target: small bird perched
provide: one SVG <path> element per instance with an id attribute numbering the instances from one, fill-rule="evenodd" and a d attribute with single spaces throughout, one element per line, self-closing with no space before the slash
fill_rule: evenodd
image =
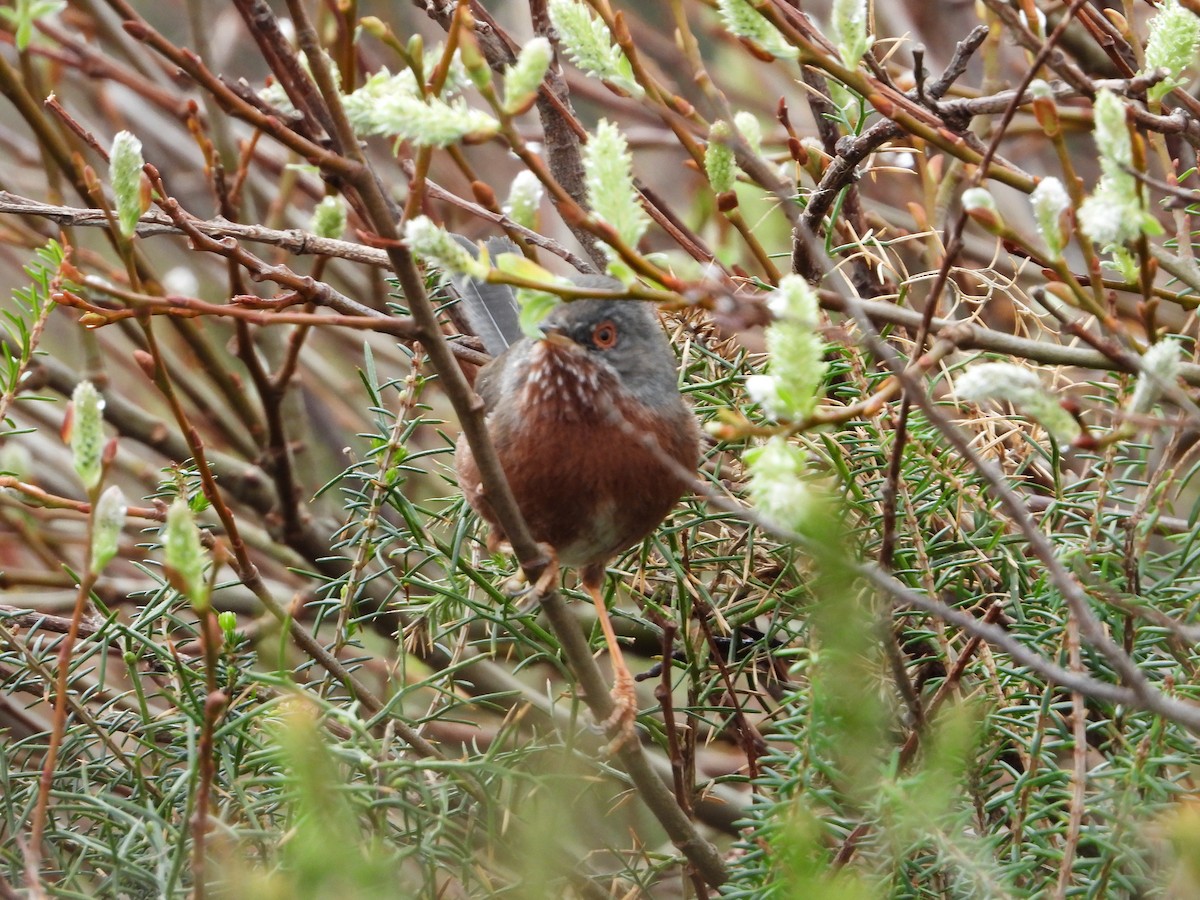
<path id="1" fill-rule="evenodd" d="M 541 339 L 522 337 L 511 288 L 462 277 L 455 280 L 467 322 L 495 358 L 479 371 L 474 387 L 486 406 L 488 431 L 517 503 L 535 539 L 548 546 L 559 564 L 579 569 L 582 584 L 595 605 L 613 663 L 615 712 L 609 724 L 620 724 L 625 738 L 632 733 L 637 709 L 634 681 L 623 659 L 600 589 L 609 559 L 651 534 L 690 486 L 683 473 L 695 471 L 699 456 L 699 431 L 696 419 L 679 394 L 674 356 L 652 305 L 642 301 L 585 299 L 559 305 L 541 323 Z M 465 499 L 492 526 L 488 544 L 494 548 L 504 539 L 486 495 L 469 445 L 461 435 L 456 446 L 456 470 Z M 618 281 L 601 275 L 578 275 L 571 280 L 578 286 L 610 290 L 622 288 Z M 488 241 L 490 256 L 518 250 L 509 241 Z"/>

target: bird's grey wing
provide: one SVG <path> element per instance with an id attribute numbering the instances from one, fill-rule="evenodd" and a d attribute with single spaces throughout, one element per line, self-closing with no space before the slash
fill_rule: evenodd
<path id="1" fill-rule="evenodd" d="M 512 287 L 500 284 L 492 284 L 462 275 L 454 274 L 451 279 L 453 285 L 460 298 L 462 312 L 470 329 L 483 343 L 488 353 L 496 357 L 522 336 L 519 320 L 519 310 Z M 516 244 L 506 238 L 491 238 L 485 242 L 489 255 L 493 259 L 501 253 L 520 252 Z M 478 248 L 474 241 L 457 234 L 453 237 L 463 246 L 477 256 Z"/>

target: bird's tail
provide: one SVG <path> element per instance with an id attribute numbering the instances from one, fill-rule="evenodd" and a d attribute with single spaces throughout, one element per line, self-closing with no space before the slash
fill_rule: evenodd
<path id="1" fill-rule="evenodd" d="M 522 334 L 519 322 L 519 310 L 512 287 L 484 282 L 462 275 L 454 275 L 451 281 L 460 298 L 460 310 L 471 332 L 481 340 L 486 351 L 493 356 L 499 355 Z M 489 255 L 493 259 L 501 253 L 521 253 L 517 245 L 507 238 L 493 237 L 484 242 Z M 453 235 L 457 241 L 478 257 L 479 248 L 476 243 L 461 235 Z"/>

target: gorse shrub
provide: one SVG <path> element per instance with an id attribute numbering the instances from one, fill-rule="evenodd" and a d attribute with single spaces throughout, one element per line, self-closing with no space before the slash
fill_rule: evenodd
<path id="1" fill-rule="evenodd" d="M 0 201 L 8 279 L 0 348 L 0 895 L 72 897 L 828 897 L 1183 896 L 1200 891 L 1200 827 L 1191 802 L 1197 768 L 1200 564 L 1195 163 L 1200 121 L 1192 91 L 1200 18 L 1175 0 L 1148 10 L 1002 3 L 913 6 L 842 0 L 804 10 L 780 0 L 395 4 L 21 2 L 0 14 L 5 172 Z M 612 560 L 604 591 L 638 684 L 638 736 L 623 744 L 606 730 L 610 676 L 601 630 L 571 571 L 556 581 L 532 540 L 493 546 L 455 484 L 455 439 L 466 432 L 476 459 L 491 459 L 470 379 L 487 358 L 456 302 L 466 282 L 514 293 L 527 336 L 559 305 L 599 294 L 655 303 L 679 365 L 679 386 L 707 435 L 694 488 L 648 539 Z M 632 426 L 607 451 L 614 458 L 643 438 Z M 488 469 L 485 495 L 515 516 Z"/>

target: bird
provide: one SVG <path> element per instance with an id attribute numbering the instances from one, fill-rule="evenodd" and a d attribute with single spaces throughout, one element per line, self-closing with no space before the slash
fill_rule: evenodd
<path id="1" fill-rule="evenodd" d="M 613 669 L 613 714 L 604 725 L 619 729 L 615 744 L 633 735 L 638 707 L 634 681 L 624 659 L 601 591 L 608 563 L 619 553 L 643 540 L 659 526 L 688 489 L 701 456 L 698 420 L 679 390 L 675 357 L 652 303 L 631 299 L 579 299 L 556 305 L 541 323 L 537 339 L 522 335 L 512 288 L 460 275 L 453 279 L 465 321 L 493 357 L 476 375 L 474 388 L 484 404 L 486 428 L 518 506 L 534 538 L 550 551 L 556 565 L 577 569 L 581 585 L 595 606 Z M 490 526 L 488 545 L 495 550 L 506 539 L 487 497 L 470 445 L 461 435 L 456 443 L 455 466 L 460 488 L 468 503 Z M 578 287 L 623 291 L 622 283 L 606 276 L 579 273 L 571 279 Z M 490 258 L 519 249 L 507 239 L 494 238 L 486 243 Z M 459 242 L 478 253 L 476 245 L 464 238 Z"/>

